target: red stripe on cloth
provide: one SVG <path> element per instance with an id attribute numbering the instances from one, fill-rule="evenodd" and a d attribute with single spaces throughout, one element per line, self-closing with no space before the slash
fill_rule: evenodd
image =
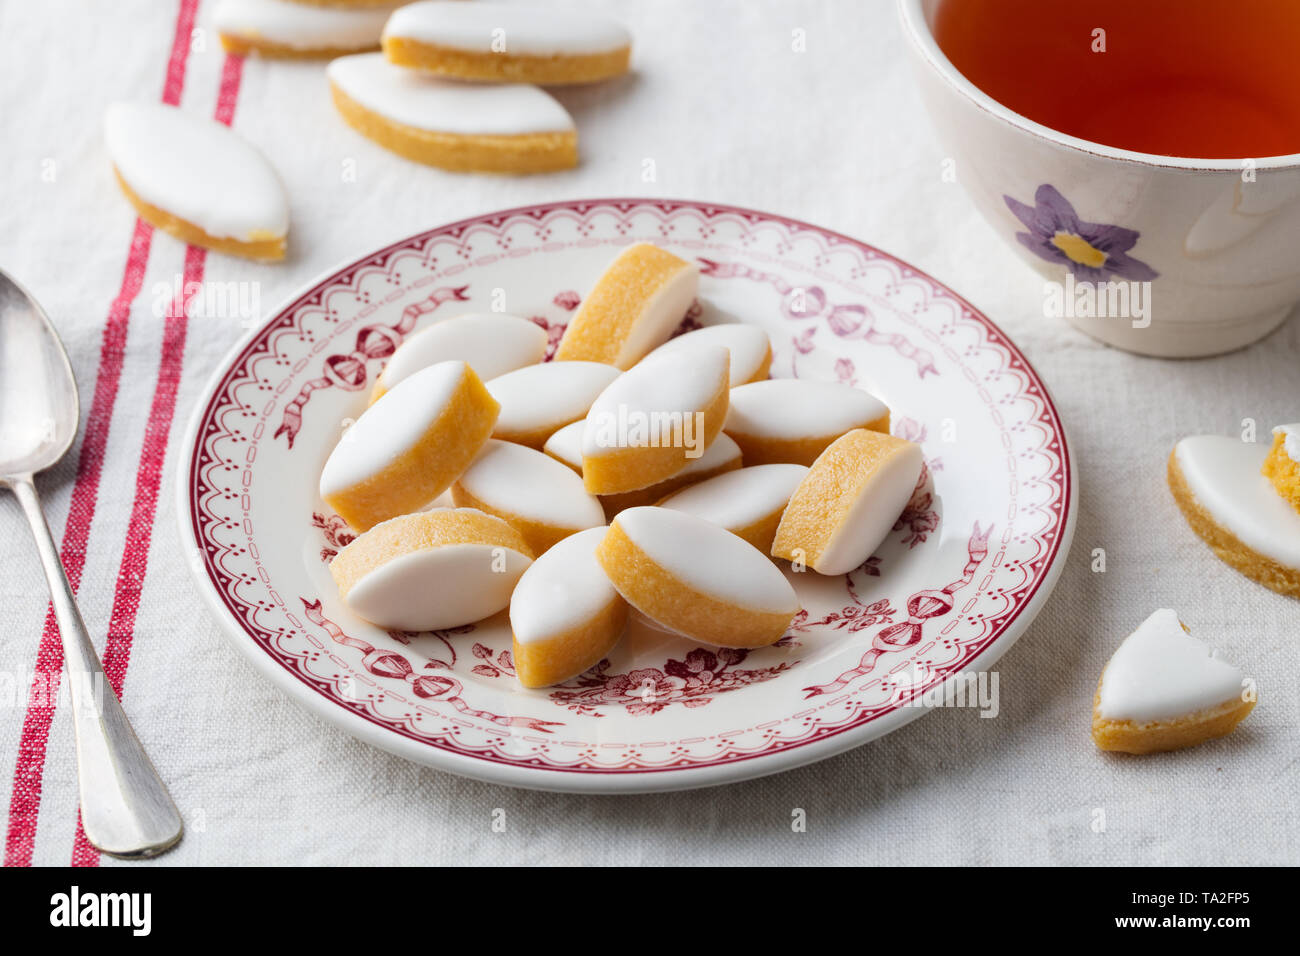
<path id="1" fill-rule="evenodd" d="M 216 105 L 214 111 L 214 119 L 228 126 L 232 124 L 242 79 L 244 60 L 242 56 L 227 55 L 224 60 Z"/>
<path id="2" fill-rule="evenodd" d="M 179 106 L 184 84 L 188 57 L 192 47 L 199 0 L 181 0 L 178 12 L 173 42 L 169 58 L 161 101 L 168 105 Z"/>
<path id="3" fill-rule="evenodd" d="M 116 586 L 103 662 L 106 675 L 118 697 L 122 696 L 133 643 L 134 629 L 148 567 L 148 560 L 168 442 L 182 373 L 190 301 L 201 286 L 205 273 L 206 250 L 193 246 L 187 247 L 180 295 L 174 300 L 165 322 L 159 370 L 136 476 L 136 489 Z M 224 59 L 214 118 L 228 125 L 232 122 L 242 76 L 243 57 L 229 56 Z M 79 814 L 71 861 L 72 866 L 97 866 L 100 854 L 86 839 Z"/>
<path id="4" fill-rule="evenodd" d="M 79 588 L 113 411 L 120 381 L 132 305 L 142 288 L 151 248 L 153 228 L 137 218 L 119 291 L 110 307 L 102 337 L 100 357 L 91 407 L 86 422 L 60 553 L 73 592 Z M 63 653 L 52 605 L 47 610 L 15 766 L 6 836 L 4 866 L 31 866 L 42 793 L 44 762 L 63 669 Z M 199 0 L 181 0 L 162 95 L 164 103 L 179 103 Z"/>
<path id="5" fill-rule="evenodd" d="M 105 650 L 102 659 L 105 672 L 114 691 L 121 698 L 145 576 L 167 443 L 181 377 L 187 328 L 186 311 L 204 276 L 206 250 L 189 245 L 186 250 L 181 293 L 173 302 L 165 320 L 160 365 L 136 476 L 136 489 L 117 579 Z M 86 840 L 79 812 L 71 862 L 75 866 L 96 866 L 99 861 L 99 852 Z"/>

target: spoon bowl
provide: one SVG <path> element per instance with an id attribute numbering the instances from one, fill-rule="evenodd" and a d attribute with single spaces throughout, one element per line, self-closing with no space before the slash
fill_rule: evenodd
<path id="1" fill-rule="evenodd" d="M 62 458 L 75 438 L 79 416 L 79 401 L 72 369 L 65 351 L 47 316 L 33 297 L 4 272 L 0 270 L 0 476 L 32 474 L 48 468 Z"/>

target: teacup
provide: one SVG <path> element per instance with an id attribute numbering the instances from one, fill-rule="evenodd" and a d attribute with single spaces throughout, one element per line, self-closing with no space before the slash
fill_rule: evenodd
<path id="1" fill-rule="evenodd" d="M 909 36 L 921 92 L 957 177 L 991 226 L 1049 281 L 1035 294 L 1047 314 L 1059 314 L 1096 339 L 1132 352 L 1161 357 L 1193 357 L 1223 353 L 1257 341 L 1284 323 L 1300 296 L 1300 155 L 1216 160 L 1182 159 L 1109 147 L 1061 133 L 1019 115 L 988 96 L 962 75 L 939 48 L 932 33 L 940 0 L 898 0 L 904 32 Z"/>

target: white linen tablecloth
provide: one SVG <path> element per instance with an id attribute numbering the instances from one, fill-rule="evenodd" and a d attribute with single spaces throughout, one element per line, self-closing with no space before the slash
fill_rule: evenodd
<path id="1" fill-rule="evenodd" d="M 78 600 L 95 641 L 130 649 L 123 702 L 188 821 L 185 841 L 157 864 L 565 863 L 1292 864 L 1299 862 L 1299 606 L 1226 569 L 1186 528 L 1164 484 L 1165 457 L 1176 438 L 1195 432 L 1234 433 L 1247 416 L 1266 426 L 1300 417 L 1300 322 L 1293 321 L 1255 347 L 1213 360 L 1166 362 L 1118 353 L 1041 314 L 1041 282 L 978 217 L 958 184 L 944 181 L 942 156 L 915 91 L 892 0 L 590 0 L 633 28 L 635 73 L 620 81 L 558 94 L 580 123 L 582 166 L 565 174 L 526 178 L 454 175 L 408 163 L 356 135 L 333 113 L 321 63 L 248 60 L 240 71 L 227 63 L 210 25 L 214 0 L 122 0 L 111 5 L 51 0 L 0 5 L 0 164 L 0 264 L 38 295 L 66 340 L 83 397 L 83 435 L 99 376 L 117 382 L 103 453 L 73 510 L 80 446 L 39 482 L 56 538 L 70 525 L 87 535 Z M 1078 459 L 1081 496 L 1073 552 L 1055 593 L 1031 629 L 1000 663 L 1001 715 L 988 721 L 972 710 L 939 710 L 880 740 L 810 767 L 714 790 L 652 796 L 576 797 L 495 787 L 413 765 L 362 744 L 308 714 L 255 674 L 224 638 L 192 586 L 177 533 L 173 486 L 182 431 L 208 373 L 244 329 L 235 321 L 195 318 L 186 327 L 173 416 L 167 415 L 175 369 L 163 364 L 165 307 L 184 268 L 185 247 L 157 232 L 142 272 L 128 268 L 135 216 L 114 185 L 102 140 L 102 114 L 112 100 L 159 101 L 167 83 L 185 109 L 212 116 L 221 93 L 234 98 L 233 126 L 264 149 L 288 183 L 293 217 L 290 260 L 267 267 L 209 254 L 207 279 L 256 281 L 264 315 L 302 284 L 343 260 L 445 221 L 508 206 L 564 198 L 641 195 L 718 200 L 802 219 L 876 243 L 947 282 L 1011 333 L 1053 389 Z M 17 864 L 115 863 L 78 844 L 74 754 L 68 714 L 56 708 L 41 756 L 42 724 L 26 705 L 47 606 L 47 590 L 14 499 L 0 494 L 0 808 L 9 804 L 6 861 Z M 1118 642 L 1157 606 L 1170 606 L 1259 683 L 1261 704 L 1231 738 L 1174 754 L 1135 759 L 1098 754 L 1087 734 L 1098 672 Z M 126 282 L 129 312 L 118 372 L 105 325 Z M 807 832 L 792 832 L 793 809 L 807 811 Z M 1106 549 L 1106 572 L 1090 569 L 1094 548 Z M 658 178 L 642 181 L 647 158 Z"/>

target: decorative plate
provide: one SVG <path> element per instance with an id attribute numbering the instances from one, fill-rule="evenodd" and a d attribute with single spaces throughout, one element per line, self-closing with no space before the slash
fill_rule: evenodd
<path id="1" fill-rule="evenodd" d="M 869 245 L 806 224 L 743 209 L 690 202 L 627 199 L 556 203 L 481 216 L 430 230 L 360 258 L 310 286 L 236 346 L 212 378 L 190 424 L 178 477 L 182 531 L 200 588 L 236 647 L 293 699 L 363 740 L 418 762 L 493 782 L 555 790 L 625 792 L 699 787 L 771 773 L 830 756 L 896 729 L 925 711 L 916 703 L 946 680 L 986 669 L 1022 634 L 1047 597 L 1063 565 L 1074 526 L 1076 482 L 1062 425 L 1043 382 L 1011 341 L 984 315 L 932 278 Z M 771 334 L 774 374 L 845 382 L 865 387 L 891 406 L 894 433 L 922 444 L 928 468 L 886 544 L 859 569 L 841 578 L 789 573 L 805 605 L 781 643 L 758 651 L 708 648 L 637 623 L 607 660 L 561 687 L 521 690 L 512 672 L 508 621 L 503 614 L 475 625 L 424 635 L 386 632 L 351 616 L 339 601 L 326 564 L 351 535 L 315 492 L 321 467 L 346 424 L 363 410 L 374 378 L 396 346 L 418 328 L 461 312 L 502 310 L 530 317 L 557 340 L 582 295 L 623 244 L 652 241 L 700 265 L 701 298 L 682 323 L 687 328 L 723 321 L 756 322 Z"/>

